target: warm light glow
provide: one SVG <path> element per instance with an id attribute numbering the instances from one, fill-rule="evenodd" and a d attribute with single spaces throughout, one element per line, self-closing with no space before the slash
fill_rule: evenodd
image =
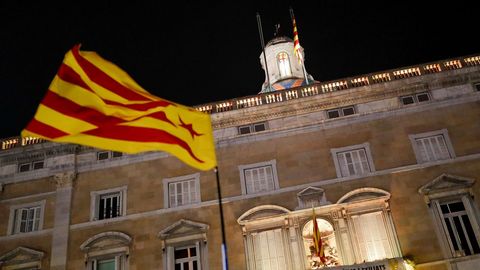
<path id="1" fill-rule="evenodd" d="M 394 71 L 393 74 L 396 79 L 412 77 L 421 75 L 420 69 L 417 67 L 415 68 L 411 68 Z"/>
<path id="2" fill-rule="evenodd" d="M 376 83 L 382 82 L 386 82 L 391 80 L 390 75 L 389 73 L 383 73 L 379 74 L 376 74 L 372 76 L 373 81 Z"/>
<path id="3" fill-rule="evenodd" d="M 327 221 L 320 218 L 316 219 L 320 233 L 322 242 L 324 247 L 324 252 L 326 260 L 326 266 L 335 266 L 340 264 L 339 260 L 339 256 L 336 244 L 335 237 L 335 233 L 332 225 Z M 304 246 L 307 257 L 307 261 L 309 262 L 311 269 L 319 269 L 325 267 L 321 262 L 319 258 L 312 252 L 313 242 L 313 223 L 311 219 L 304 225 L 302 232 Z"/>
<path id="4" fill-rule="evenodd" d="M 291 68 L 289 60 L 288 54 L 284 52 L 280 52 L 277 56 L 277 60 L 279 69 L 280 75 L 281 78 L 288 77 L 290 77 L 292 74 Z"/>
<path id="5" fill-rule="evenodd" d="M 458 60 L 454 60 L 450 61 L 444 62 L 444 66 L 448 69 L 449 69 L 449 70 L 462 68 L 462 65 L 460 61 Z"/>
<path id="6" fill-rule="evenodd" d="M 439 64 L 432 64 L 424 66 L 424 70 L 428 73 L 433 73 L 442 71 L 441 70 L 441 68 Z"/>
<path id="7" fill-rule="evenodd" d="M 480 65 L 480 56 L 477 56 L 473 57 L 469 57 L 464 59 L 465 63 L 469 66 L 471 66 Z"/>
<path id="8" fill-rule="evenodd" d="M 336 81 L 338 82 L 334 82 L 322 85 L 322 92 L 331 92 L 333 91 L 346 89 L 348 88 L 347 81 Z"/>

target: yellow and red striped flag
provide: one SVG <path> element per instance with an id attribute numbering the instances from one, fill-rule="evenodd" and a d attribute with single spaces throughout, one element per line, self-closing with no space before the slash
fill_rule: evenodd
<path id="1" fill-rule="evenodd" d="M 313 222 L 313 239 L 315 250 L 315 255 L 317 255 L 324 264 L 326 261 L 325 255 L 324 252 L 324 246 L 321 239 L 321 234 L 319 229 L 318 226 L 315 214 L 314 208 L 312 208 L 313 216 L 312 218 Z"/>
<path id="2" fill-rule="evenodd" d="M 294 16 L 293 9 L 290 8 L 291 17 L 293 25 L 293 30 L 294 48 L 294 52 L 297 57 L 298 60 L 300 64 L 301 63 L 303 62 L 303 56 L 301 51 L 301 47 L 299 42 L 298 29 L 297 31 L 296 21 Z"/>
<path id="3" fill-rule="evenodd" d="M 56 142 L 73 143 L 104 149 L 128 153 L 138 153 L 148 151 L 165 151 L 175 156 L 188 165 L 201 170 L 209 170 L 216 166 L 215 148 L 210 116 L 196 110 L 155 96 L 149 93 L 140 86 L 125 72 L 114 64 L 102 58 L 94 52 L 80 51 L 80 45 L 75 45 L 66 55 L 44 98 L 40 104 L 33 119 L 21 133 L 23 137 L 37 137 Z"/>

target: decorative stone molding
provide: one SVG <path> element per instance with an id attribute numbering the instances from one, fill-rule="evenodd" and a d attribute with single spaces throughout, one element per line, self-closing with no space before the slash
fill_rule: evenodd
<path id="1" fill-rule="evenodd" d="M 68 187 L 72 187 L 73 183 L 76 178 L 76 173 L 71 171 L 67 172 L 60 173 L 53 175 L 53 180 L 52 180 L 56 185 L 57 189 L 62 188 Z"/>
<path id="2" fill-rule="evenodd" d="M 99 251 L 105 250 L 120 249 L 128 249 L 128 246 L 132 243 L 132 238 L 128 235 L 122 232 L 114 231 L 110 231 L 106 232 L 100 233 L 91 237 L 81 244 L 80 247 L 81 250 L 86 253 L 93 253 Z"/>
<path id="3" fill-rule="evenodd" d="M 162 246 L 164 247 L 167 245 L 172 244 L 177 242 L 190 241 L 198 240 L 207 241 L 206 233 L 209 229 L 209 225 L 202 223 L 184 219 L 180 219 L 180 220 L 174 223 L 160 231 L 157 236 L 162 240 Z"/>
<path id="4" fill-rule="evenodd" d="M 41 268 L 41 261 L 45 254 L 44 252 L 24 247 L 20 246 L 0 256 L 0 266 L 11 266 L 16 265 L 24 267 L 36 267 Z"/>
<path id="5" fill-rule="evenodd" d="M 313 207 L 316 207 L 325 205 L 330 204 L 330 202 L 326 200 L 326 197 L 324 189 L 316 187 L 308 187 L 297 193 L 298 206 L 295 210 Z"/>
<path id="6" fill-rule="evenodd" d="M 475 179 L 471 178 L 463 177 L 444 173 L 439 176 L 430 182 L 420 187 L 418 190 L 419 193 L 424 195 L 424 198 L 427 204 L 431 200 L 452 195 L 465 194 L 473 195 L 471 189 L 471 188 L 475 183 Z"/>

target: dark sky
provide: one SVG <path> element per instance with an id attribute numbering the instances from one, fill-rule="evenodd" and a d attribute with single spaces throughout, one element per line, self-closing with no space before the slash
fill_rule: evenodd
<path id="1" fill-rule="evenodd" d="M 3 119 L 0 131 L 0 138 L 17 136 L 33 115 L 63 59 L 64 54 L 76 43 L 82 43 L 82 50 L 95 51 L 127 72 L 144 88 L 157 96 L 187 105 L 197 105 L 237 97 L 257 94 L 265 78 L 259 62 L 261 50 L 255 12 L 261 13 L 266 42 L 273 37 L 274 25 L 280 22 L 283 35 L 293 37 L 288 7 L 294 7 L 301 44 L 305 49 L 307 70 L 316 80 L 325 81 L 389 69 L 478 53 L 478 9 L 473 7 L 474 1 L 431 2 L 406 0 L 402 1 L 277 1 L 257 3 L 242 2 L 209 4 L 204 1 L 167 1 L 132 2 L 127 5 L 117 1 L 88 3 L 80 0 L 72 4 L 50 4 L 45 1 L 34 1 L 28 4 L 8 0 L 0 2 L 0 84 L 1 90 L 0 107 Z"/>

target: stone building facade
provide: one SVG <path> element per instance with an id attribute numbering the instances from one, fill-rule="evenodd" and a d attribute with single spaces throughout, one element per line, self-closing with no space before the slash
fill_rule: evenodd
<path id="1" fill-rule="evenodd" d="M 417 269 L 477 269 L 480 264 L 480 188 L 478 183 L 480 174 L 480 57 L 474 55 L 321 83 L 317 82 L 299 87 L 202 105 L 195 108 L 211 114 L 215 137 L 222 196 L 229 269 L 322 269 L 319 259 L 312 251 L 312 219 L 314 215 L 321 230 L 327 265 L 333 269 L 410 269 L 413 260 Z M 171 156 L 160 152 L 131 155 L 74 145 L 51 143 L 32 138 L 9 138 L 1 140 L 0 163 L 0 269 L 203 269 L 221 269 L 221 231 L 215 171 L 198 172 Z"/>

